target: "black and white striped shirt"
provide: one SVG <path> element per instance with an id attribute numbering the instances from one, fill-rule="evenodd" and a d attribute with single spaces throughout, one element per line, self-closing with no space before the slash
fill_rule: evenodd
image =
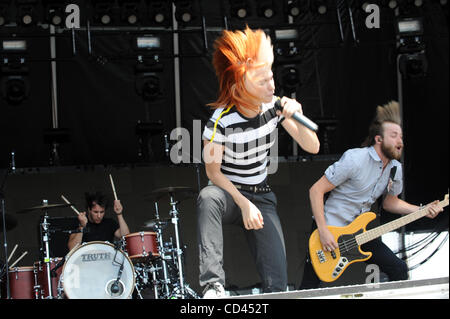
<path id="1" fill-rule="evenodd" d="M 214 126 L 217 120 L 226 109 L 222 108 L 217 108 L 204 127 L 203 138 L 210 141 L 214 134 L 213 142 L 220 144 L 225 146 L 221 167 L 221 171 L 230 181 L 241 184 L 252 185 L 257 185 L 264 181 L 267 177 L 268 156 L 270 149 L 275 144 L 278 123 L 280 123 L 284 117 L 276 115 L 274 104 L 275 100 L 270 103 L 262 104 L 262 112 L 254 118 L 247 118 L 240 114 L 234 106 L 226 113 L 224 113 L 217 123 L 215 134 L 214 133 Z"/>

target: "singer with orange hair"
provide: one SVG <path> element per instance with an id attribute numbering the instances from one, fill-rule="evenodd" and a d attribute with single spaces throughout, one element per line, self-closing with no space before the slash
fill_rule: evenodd
<path id="1" fill-rule="evenodd" d="M 287 287 L 287 268 L 284 239 L 280 221 L 276 209 L 277 199 L 267 182 L 269 151 L 276 146 L 275 139 L 279 123 L 302 148 L 309 153 L 318 153 L 320 145 L 316 133 L 290 118 L 296 112 L 302 113 L 301 105 L 296 100 L 285 97 L 281 98 L 282 111 L 275 110 L 274 105 L 278 98 L 274 96 L 275 89 L 272 68 L 274 58 L 273 49 L 270 38 L 261 30 L 252 30 L 248 27 L 242 31 L 224 31 L 222 36 L 215 41 L 214 48 L 213 63 L 219 83 L 218 99 L 209 105 L 214 111 L 203 131 L 204 147 L 204 159 L 209 185 L 202 189 L 197 200 L 199 259 L 199 284 L 204 287 L 203 298 L 219 298 L 225 296 L 225 273 L 223 267 L 223 243 L 222 228 L 223 224 L 234 224 L 243 227 L 261 280 L 263 292 L 285 291 Z"/>

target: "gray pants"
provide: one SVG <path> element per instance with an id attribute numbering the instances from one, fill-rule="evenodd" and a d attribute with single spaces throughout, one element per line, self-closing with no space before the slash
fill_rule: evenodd
<path id="1" fill-rule="evenodd" d="M 261 211 L 264 221 L 263 229 L 256 230 L 246 230 L 243 224 L 241 211 L 229 193 L 213 184 L 205 187 L 200 193 L 197 200 L 199 259 L 200 273 L 199 277 L 200 285 L 204 286 L 208 283 L 218 282 L 225 286 L 225 273 L 223 267 L 223 239 L 222 224 L 234 224 L 243 228 L 257 267 L 258 272 L 262 280 L 262 287 L 264 292 L 287 291 L 287 272 L 286 255 L 283 234 L 279 218 L 276 211 L 277 200 L 273 192 L 256 194 L 244 191 L 240 192 L 246 197 Z"/>

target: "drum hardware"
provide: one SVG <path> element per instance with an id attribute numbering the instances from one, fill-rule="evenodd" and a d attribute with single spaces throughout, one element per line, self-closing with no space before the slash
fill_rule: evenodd
<path id="1" fill-rule="evenodd" d="M 38 299 L 45 299 L 49 296 L 49 291 L 47 269 L 47 264 L 40 261 L 34 262 L 35 278 L 35 294 Z M 59 286 L 60 277 L 65 260 L 65 258 L 50 258 L 50 270 L 52 286 L 52 292 L 53 298 L 60 298 L 62 294 Z"/>
<path id="2" fill-rule="evenodd" d="M 136 283 L 135 287 L 137 292 L 140 299 L 143 299 L 141 292 L 144 288 L 153 287 L 154 297 L 155 299 L 159 299 L 160 295 L 159 292 L 159 288 L 162 280 L 158 280 L 158 275 L 157 277 L 158 271 L 162 269 L 154 265 L 152 261 L 150 264 L 138 263 L 140 264 L 135 265 Z M 150 275 L 151 273 L 151 279 Z"/>
<path id="3" fill-rule="evenodd" d="M 8 253 L 7 231 L 17 226 L 17 222 L 14 217 L 6 213 L 6 204 L 4 192 L 5 187 L 7 178 L 8 178 L 9 174 L 14 173 L 16 168 L 15 165 L 15 161 L 14 159 L 15 153 L 14 150 L 11 154 L 11 167 L 5 171 L 2 181 L 0 185 L 0 207 L 2 214 L 2 218 L 0 222 L 2 226 L 0 230 L 3 234 L 3 242 L 5 262 L 4 269 L 6 280 L 6 298 L 10 300 L 10 296 L 9 273 L 9 264 L 7 259 Z M 0 277 L 0 283 L 2 278 Z"/>
<path id="4" fill-rule="evenodd" d="M 145 288 L 148 284 L 148 276 L 146 270 L 145 272 L 145 268 L 139 267 L 136 264 L 135 267 L 135 274 L 136 280 L 135 285 L 135 289 L 140 299 L 144 299 L 141 293 L 141 290 Z"/>
<path id="5" fill-rule="evenodd" d="M 108 284 L 108 288 L 107 291 L 110 291 L 112 295 L 117 296 L 123 293 L 124 288 L 122 283 L 120 281 L 122 274 L 124 266 L 124 263 L 125 257 L 123 257 L 122 261 L 123 262 L 119 263 L 116 261 L 117 254 L 119 251 L 119 247 L 115 246 L 116 253 L 113 259 L 113 264 L 116 263 L 116 264 L 120 264 L 117 277 L 115 281 L 111 283 L 110 287 Z"/>
<path id="6" fill-rule="evenodd" d="M 165 222 L 161 222 L 160 219 L 158 205 L 157 201 L 155 201 L 155 217 L 158 222 L 155 224 L 157 236 L 159 248 L 161 252 L 161 266 L 163 273 L 163 279 L 162 284 L 164 288 L 165 294 L 167 295 L 170 293 L 169 286 L 168 272 L 167 271 L 166 257 L 162 232 L 165 227 L 169 224 Z"/>
<path id="7" fill-rule="evenodd" d="M 180 244 L 179 217 L 179 213 L 177 206 L 181 200 L 192 198 L 196 192 L 192 189 L 188 187 L 169 187 L 154 190 L 147 199 L 154 201 L 155 207 L 155 219 L 147 221 L 143 226 L 155 231 L 157 237 L 158 249 L 160 256 L 151 262 L 152 267 L 158 266 L 156 271 L 152 271 L 152 276 L 158 276 L 154 280 L 155 297 L 159 298 L 172 299 L 179 298 L 183 299 L 188 298 L 198 298 L 198 295 L 185 283 L 184 276 L 183 260 L 184 252 Z M 170 208 L 169 213 L 170 218 L 166 220 L 161 220 L 159 215 L 158 206 L 158 200 L 169 197 Z M 163 230 L 169 225 L 169 221 L 173 225 L 174 233 L 174 237 L 167 242 L 163 241 Z"/>
<path id="8" fill-rule="evenodd" d="M 166 228 L 169 224 L 169 220 L 163 220 L 153 219 L 151 220 L 147 220 L 149 221 L 145 222 L 143 227 L 147 229 L 149 229 L 156 232 L 157 227 L 158 228 L 162 229 Z"/>
<path id="9" fill-rule="evenodd" d="M 41 226 L 43 232 L 42 234 L 42 238 L 44 245 L 44 254 L 45 252 L 44 262 L 47 266 L 46 269 L 47 273 L 48 293 L 48 298 L 51 299 L 53 298 L 53 290 L 51 277 L 50 266 L 50 256 L 49 241 L 50 239 L 49 234 L 50 236 L 49 228 L 48 215 L 46 209 L 45 212 Z M 43 206 L 48 206 L 48 201 L 44 199 L 43 202 Z"/>
<path id="10" fill-rule="evenodd" d="M 69 204 L 48 204 L 48 202 L 47 200 L 43 200 L 43 204 L 42 205 L 28 208 L 26 208 L 16 212 L 16 213 L 21 214 L 30 212 L 35 211 L 46 211 L 49 209 L 60 208 L 72 206 Z"/>
<path id="11" fill-rule="evenodd" d="M 172 207 L 171 211 L 169 213 L 172 218 L 171 220 L 173 225 L 174 225 L 176 245 L 176 254 L 178 266 L 179 278 L 179 286 L 182 299 L 184 299 L 185 293 L 185 285 L 184 280 L 183 267 L 181 258 L 183 253 L 181 249 L 180 248 L 180 244 L 179 227 L 178 229 L 179 222 L 178 211 L 176 205 L 179 203 L 174 200 L 174 198 L 172 194 L 170 194 L 170 204 Z"/>
<path id="12" fill-rule="evenodd" d="M 155 232 L 143 232 L 131 234 L 124 236 L 127 248 L 127 253 L 132 255 L 132 259 L 136 261 L 135 267 L 136 275 L 136 290 L 139 298 L 143 299 L 141 292 L 142 290 L 151 286 L 153 287 L 154 298 L 158 299 L 167 295 L 170 293 L 169 281 L 167 271 L 167 267 L 165 263 L 165 252 L 162 234 L 162 229 L 166 227 L 168 223 L 160 220 L 157 203 L 155 201 L 155 215 L 156 219 L 151 220 L 152 225 L 150 226 L 146 224 L 145 228 L 151 228 Z M 150 252 L 149 258 L 142 258 L 146 252 L 145 248 L 146 244 L 145 237 L 153 239 L 150 241 L 147 240 L 148 247 L 154 252 Z M 136 251 L 136 246 L 139 246 L 138 240 L 143 247 L 138 247 L 138 251 Z M 160 271 L 162 271 L 162 279 L 160 279 Z"/>
<path id="13" fill-rule="evenodd" d="M 160 200 L 161 199 L 168 197 L 168 198 L 173 197 L 176 193 L 178 198 L 177 198 L 179 203 L 180 202 L 187 199 L 193 198 L 194 196 L 197 192 L 192 189 L 193 188 L 187 187 L 165 187 L 167 188 L 162 188 L 154 190 L 150 194 L 146 196 L 146 200 L 152 202 L 156 202 Z"/>

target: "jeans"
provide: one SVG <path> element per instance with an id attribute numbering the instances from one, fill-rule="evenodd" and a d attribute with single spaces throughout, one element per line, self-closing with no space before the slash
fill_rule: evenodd
<path id="1" fill-rule="evenodd" d="M 225 286 L 225 273 L 223 267 L 223 237 L 222 224 L 233 224 L 243 228 L 262 283 L 263 292 L 287 291 L 287 268 L 285 246 L 283 234 L 280 221 L 276 211 L 277 200 L 274 192 L 264 193 L 253 193 L 241 191 L 243 195 L 251 201 L 260 211 L 264 220 L 264 228 L 257 230 L 246 230 L 243 224 L 241 211 L 229 193 L 213 184 L 202 189 L 197 200 L 199 257 L 199 280 L 201 286 L 211 283 L 218 282 Z"/>
<path id="2" fill-rule="evenodd" d="M 368 264 L 375 264 L 379 267 L 380 271 L 386 274 L 390 281 L 404 280 L 408 279 L 408 268 L 406 263 L 395 255 L 389 247 L 384 244 L 380 238 L 378 238 L 361 245 L 362 251 L 368 252 L 372 252 L 372 257 L 365 261 Z M 304 267 L 304 272 L 302 282 L 300 285 L 299 289 L 314 289 L 319 287 L 321 281 L 317 276 L 310 261 L 309 255 L 309 251 Z"/>

